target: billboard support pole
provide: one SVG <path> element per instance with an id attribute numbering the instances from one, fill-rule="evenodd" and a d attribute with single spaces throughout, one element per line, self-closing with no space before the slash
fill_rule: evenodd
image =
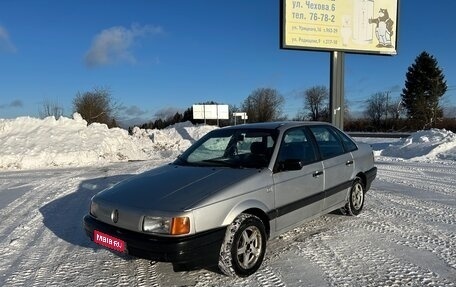
<path id="1" fill-rule="evenodd" d="M 330 94 L 329 109 L 330 113 L 331 123 L 343 131 L 344 121 L 344 68 L 345 56 L 344 52 L 338 51 L 332 51 L 331 54 L 330 77 Z"/>

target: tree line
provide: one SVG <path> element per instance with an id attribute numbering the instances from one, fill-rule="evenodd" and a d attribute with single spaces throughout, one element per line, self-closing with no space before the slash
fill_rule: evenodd
<path id="1" fill-rule="evenodd" d="M 436 59 L 425 50 L 416 57 L 414 64 L 408 67 L 406 75 L 405 85 L 399 98 L 392 99 L 389 91 L 375 93 L 366 100 L 366 107 L 364 113 L 364 118 L 349 122 L 348 129 L 353 130 L 394 131 L 410 131 L 422 129 L 437 128 L 445 128 L 456 131 L 456 122 L 455 118 L 444 118 L 444 113 L 441 101 L 448 88 L 443 72 L 439 67 Z"/>
<path id="2" fill-rule="evenodd" d="M 349 104 L 345 103 L 344 111 L 345 117 L 345 130 L 354 131 L 409 131 L 436 127 L 456 130 L 456 119 L 444 119 L 441 99 L 448 89 L 443 72 L 439 67 L 436 59 L 424 50 L 417 57 L 406 73 L 406 79 L 400 98 L 391 98 L 391 91 L 380 91 L 369 96 L 365 101 L 361 117 L 352 118 Z M 285 99 L 275 88 L 259 88 L 252 91 L 239 106 L 229 105 L 229 114 L 236 112 L 246 112 L 248 116 L 248 123 L 287 120 L 282 111 Z M 73 109 L 80 114 L 89 124 L 95 122 L 107 124 L 109 128 L 118 126 L 116 115 L 119 106 L 114 102 L 108 89 L 104 88 L 96 88 L 91 91 L 82 93 L 78 92 L 73 101 Z M 299 95 L 303 100 L 303 109 L 291 120 L 330 121 L 329 100 L 329 92 L 326 86 L 317 85 L 302 91 Z M 192 106 L 181 112 L 137 125 L 141 128 L 148 129 L 161 129 L 173 124 L 180 122 L 190 121 L 195 124 L 202 123 L 202 120 L 194 120 Z M 58 116 L 63 114 L 63 109 L 49 101 L 45 101 L 40 115 L 45 116 L 53 115 Z M 235 124 L 232 120 L 220 120 L 218 125 L 223 126 Z M 209 101 L 199 104 L 222 104 L 213 101 Z M 214 120 L 207 120 L 207 124 L 216 124 Z"/>

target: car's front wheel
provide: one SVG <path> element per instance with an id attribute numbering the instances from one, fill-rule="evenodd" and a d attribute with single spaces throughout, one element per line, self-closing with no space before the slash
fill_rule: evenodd
<path id="1" fill-rule="evenodd" d="M 220 251 L 219 262 L 218 264 L 221 271 L 225 274 L 231 276 L 238 275 L 236 276 L 245 277 L 255 273 L 261 265 L 265 254 L 266 246 L 266 231 L 263 223 L 257 216 L 242 213 L 228 227 L 225 236 L 225 238 Z"/>
<path id="2" fill-rule="evenodd" d="M 364 205 L 364 201 L 365 191 L 364 185 L 361 179 L 359 178 L 355 178 L 352 187 L 350 191 L 348 202 L 345 208 L 344 209 L 344 213 L 353 216 L 360 214 Z"/>

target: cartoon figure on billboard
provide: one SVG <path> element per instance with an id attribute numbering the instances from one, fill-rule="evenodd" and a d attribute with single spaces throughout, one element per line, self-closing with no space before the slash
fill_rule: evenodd
<path id="1" fill-rule="evenodd" d="M 393 35 L 393 26 L 394 22 L 389 16 L 387 9 L 383 9 L 381 8 L 379 12 L 379 17 L 374 19 L 369 19 L 369 23 L 372 24 L 376 24 L 376 28 L 375 30 L 376 36 L 379 42 L 380 43 L 376 46 L 379 47 L 392 48 L 391 38 Z"/>
<path id="2" fill-rule="evenodd" d="M 341 34 L 342 38 L 342 42 L 343 46 L 347 46 L 351 37 L 352 34 L 351 21 L 350 15 L 343 15 L 342 18 Z"/>
<path id="3" fill-rule="evenodd" d="M 368 45 L 372 43 L 373 37 L 373 28 L 370 24 L 369 20 L 374 17 L 374 0 L 354 0 L 353 11 L 353 41 L 358 44 L 364 45 Z"/>

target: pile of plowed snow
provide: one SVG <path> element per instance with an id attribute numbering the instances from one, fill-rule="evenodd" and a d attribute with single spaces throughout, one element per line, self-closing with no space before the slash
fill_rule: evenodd
<path id="1" fill-rule="evenodd" d="M 417 131 L 407 138 L 405 138 L 391 144 L 384 149 L 380 151 L 379 155 L 389 157 L 393 157 L 410 160 L 417 161 L 449 160 L 456 161 L 456 134 L 450 131 L 437 129 L 433 129 L 429 130 Z"/>
<path id="2" fill-rule="evenodd" d="M 21 117 L 14 119 L 0 119 L 0 169 L 30 169 L 56 167 L 100 165 L 109 163 L 133 160 L 173 160 L 194 142 L 208 132 L 216 127 L 203 125 L 195 126 L 188 122 L 180 123 L 162 130 L 155 130 L 134 128 L 131 136 L 126 130 L 118 128 L 109 129 L 106 125 L 94 123 L 89 125 L 79 114 L 75 113 L 72 118 L 61 117 L 56 120 L 53 116 L 42 119 L 26 117 Z M 450 131 L 433 129 L 414 133 L 410 137 L 390 144 L 382 150 L 377 150 L 376 155 L 410 160 L 429 161 L 438 159 L 456 161 L 456 135 Z"/>
<path id="3" fill-rule="evenodd" d="M 0 119 L 0 169 L 27 169 L 44 168 L 58 166 L 77 166 L 100 165 L 108 163 L 133 160 L 166 159 L 173 160 L 176 156 L 187 148 L 196 140 L 209 131 L 215 128 L 211 126 L 193 126 L 190 122 L 180 123 L 163 130 L 147 130 L 135 128 L 131 136 L 126 130 L 118 128 L 109 128 L 103 124 L 94 123 L 89 125 L 79 114 L 75 113 L 72 118 L 61 117 L 57 120 L 53 117 L 41 119 L 26 117 L 21 117 L 14 119 Z"/>

